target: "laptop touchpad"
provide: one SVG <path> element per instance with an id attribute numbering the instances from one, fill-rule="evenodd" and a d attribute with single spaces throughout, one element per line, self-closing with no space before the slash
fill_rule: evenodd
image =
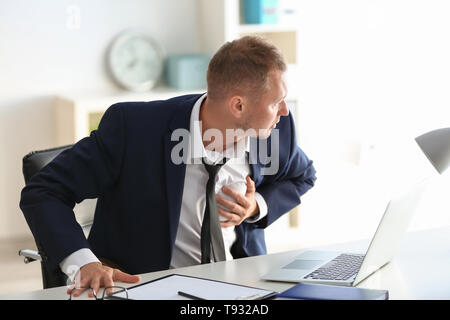
<path id="1" fill-rule="evenodd" d="M 299 260 L 295 260 L 287 265 L 282 268 L 284 269 L 312 269 L 318 266 L 324 262 L 323 260 L 309 260 L 297 259 Z"/>

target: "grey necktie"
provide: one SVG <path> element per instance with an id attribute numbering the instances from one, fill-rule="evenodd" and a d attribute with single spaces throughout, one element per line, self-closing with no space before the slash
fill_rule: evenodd
<path id="1" fill-rule="evenodd" d="M 206 188 L 206 206 L 201 231 L 201 264 L 210 263 L 211 259 L 211 245 L 214 257 L 214 261 L 222 261 L 226 260 L 224 244 L 218 213 L 215 190 L 215 180 L 218 172 L 228 159 L 224 158 L 220 163 L 213 165 L 206 164 L 203 158 L 203 163 L 209 175 L 209 177 Z"/>

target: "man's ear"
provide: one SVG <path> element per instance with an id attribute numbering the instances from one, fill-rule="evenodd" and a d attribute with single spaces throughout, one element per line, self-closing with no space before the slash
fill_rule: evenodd
<path id="1" fill-rule="evenodd" d="M 230 112 L 234 117 L 238 119 L 242 118 L 244 111 L 245 106 L 244 104 L 244 100 L 242 96 L 234 96 L 230 98 L 228 102 L 228 107 Z"/>

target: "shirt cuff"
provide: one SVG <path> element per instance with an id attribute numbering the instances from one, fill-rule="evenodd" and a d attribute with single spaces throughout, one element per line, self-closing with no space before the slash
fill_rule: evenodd
<path id="1" fill-rule="evenodd" d="M 80 268 L 85 265 L 89 263 L 96 262 L 100 262 L 97 257 L 93 254 L 91 250 L 87 248 L 83 248 L 74 252 L 64 259 L 59 265 L 62 271 L 73 281 Z"/>
<path id="2" fill-rule="evenodd" d="M 268 213 L 268 208 L 266 203 L 262 195 L 257 192 L 255 192 L 254 197 L 255 195 L 255 199 L 259 208 L 259 214 L 256 214 L 256 215 L 246 219 L 245 222 L 252 223 L 254 223 L 264 218 Z"/>

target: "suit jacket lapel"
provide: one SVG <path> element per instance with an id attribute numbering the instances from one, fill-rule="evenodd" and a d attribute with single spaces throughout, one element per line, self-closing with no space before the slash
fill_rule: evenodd
<path id="1" fill-rule="evenodd" d="M 194 99 L 183 102 L 170 122 L 168 131 L 165 136 L 165 146 L 166 180 L 167 194 L 170 235 L 171 252 L 175 241 L 180 215 L 184 185 L 184 181 L 186 170 L 186 165 L 185 160 L 178 164 L 177 164 L 171 159 L 172 149 L 177 145 L 183 141 L 172 141 L 172 133 L 177 129 L 184 129 L 189 131 L 190 123 L 190 115 L 194 104 L 199 96 Z M 183 154 L 183 158 L 187 155 Z M 187 107 L 188 104 L 191 107 Z"/>

